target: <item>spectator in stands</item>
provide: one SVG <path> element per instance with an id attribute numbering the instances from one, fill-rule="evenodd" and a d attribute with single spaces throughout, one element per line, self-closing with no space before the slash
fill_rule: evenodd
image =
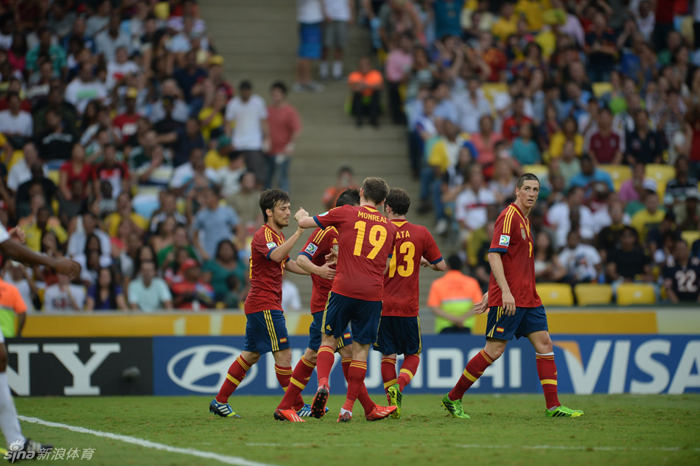
<path id="1" fill-rule="evenodd" d="M 524 111 L 525 99 L 524 95 L 519 94 L 514 97 L 512 105 L 512 114 L 504 120 L 502 127 L 502 135 L 510 144 L 519 134 L 520 128 L 523 123 L 528 123 L 533 122 L 531 118 L 525 115 Z"/>
<path id="2" fill-rule="evenodd" d="M 301 120 L 297 111 L 286 99 L 287 93 L 286 85 L 280 80 L 271 85 L 271 104 L 267 107 L 270 136 L 270 144 L 269 155 L 267 156 L 268 168 L 266 189 L 270 189 L 273 185 L 273 181 L 276 172 L 279 189 L 289 193 L 289 181 L 288 176 L 289 164 L 302 130 Z"/>
<path id="3" fill-rule="evenodd" d="M 107 97 L 108 93 L 106 88 L 100 81 L 96 80 L 93 74 L 93 69 L 91 63 L 85 63 L 80 66 L 80 70 L 78 76 L 69 83 L 65 90 L 65 100 L 76 107 L 77 112 L 82 115 L 88 103 L 92 100 L 102 101 Z"/>
<path id="4" fill-rule="evenodd" d="M 228 101 L 234 96 L 234 88 L 223 76 L 223 72 L 224 58 L 220 55 L 211 55 L 208 61 L 209 67 L 208 71 L 209 73 L 209 78 L 218 92 L 224 91 Z"/>
<path id="5" fill-rule="evenodd" d="M 387 57 L 385 65 L 385 72 L 389 105 L 389 110 L 392 117 L 392 122 L 399 125 L 407 123 L 403 108 L 403 103 L 400 91 L 401 85 L 406 84 L 408 79 L 413 62 L 413 56 L 412 52 L 414 43 L 413 37 L 408 33 L 403 33 L 399 38 L 398 45 L 391 50 Z"/>
<path id="6" fill-rule="evenodd" d="M 447 261 L 448 270 L 444 277 L 438 278 L 432 283 L 427 303 L 431 311 L 435 316 L 435 333 L 441 334 L 460 333 L 470 334 L 475 324 L 473 305 L 482 299 L 482 292 L 477 281 L 462 272 L 462 260 L 456 255 L 451 255 Z"/>
<path id="7" fill-rule="evenodd" d="M 196 311 L 202 308 L 210 308 L 214 306 L 215 302 L 215 298 L 214 291 L 209 284 L 203 282 L 202 277 L 201 268 L 195 259 L 187 259 L 180 267 L 180 272 L 182 276 L 182 280 L 176 282 L 171 285 L 173 297 L 173 303 L 176 309 L 192 310 Z"/>
<path id="8" fill-rule="evenodd" d="M 198 211 L 193 224 L 193 242 L 203 262 L 215 256 L 219 243 L 234 236 L 243 244 L 245 232 L 240 219 L 234 210 L 227 206 L 220 206 L 220 197 L 218 188 L 208 188 L 203 191 L 203 207 Z"/>
<path id="9" fill-rule="evenodd" d="M 668 205 L 680 203 L 684 201 L 687 193 L 692 192 L 691 189 L 697 189 L 698 185 L 698 180 L 688 175 L 690 168 L 688 158 L 684 156 L 676 158 L 675 167 L 675 178 L 668 181 L 665 192 L 664 204 Z"/>
<path id="10" fill-rule="evenodd" d="M 535 264 L 535 276 L 537 281 L 542 282 L 558 282 L 566 276 L 567 272 L 566 268 L 563 266 L 555 252 L 554 244 L 549 233 L 545 231 L 541 231 L 536 235 L 535 256 L 534 262 Z"/>
<path id="11" fill-rule="evenodd" d="M 24 144 L 22 149 L 23 157 L 13 164 L 8 174 L 7 186 L 12 192 L 16 192 L 20 185 L 32 179 L 31 168 L 34 163 L 38 162 L 38 153 L 35 145 L 31 141 Z M 45 175 L 47 175 L 48 171 L 44 165 L 43 170 Z"/>
<path id="12" fill-rule="evenodd" d="M 29 313 L 35 311 L 35 303 L 40 304 L 38 301 L 38 289 L 36 285 L 36 277 L 30 276 L 31 272 L 24 264 L 11 260 L 9 260 L 4 263 L 2 279 L 3 281 L 16 287 L 19 292 L 22 302 L 26 305 L 26 309 Z M 18 331 L 17 336 L 21 336 L 20 319 L 18 314 Z"/>
<path id="13" fill-rule="evenodd" d="M 593 229 L 592 213 L 588 207 L 583 205 L 584 195 L 584 189 L 578 186 L 572 186 L 567 192 L 566 197 L 562 202 L 558 202 L 551 207 L 547 214 L 547 222 L 555 231 L 554 243 L 558 247 L 563 247 L 566 243 L 569 232 L 573 230 L 572 226 L 571 217 L 572 211 L 577 211 L 577 216 L 579 220 L 577 231 L 582 239 L 586 241 L 592 240 L 594 236 Z"/>
<path id="14" fill-rule="evenodd" d="M 114 88 L 122 83 L 124 79 L 130 75 L 134 76 L 140 73 L 140 70 L 137 64 L 133 61 L 129 60 L 129 56 L 128 47 L 124 45 L 120 45 L 116 49 L 113 60 L 107 60 L 107 69 L 106 86 L 108 91 L 112 91 Z"/>
<path id="15" fill-rule="evenodd" d="M 173 148 L 173 155 L 172 162 L 174 167 L 177 168 L 186 163 L 195 149 L 201 151 L 205 149 L 205 142 L 200 130 L 200 125 L 198 119 L 194 117 L 189 117 L 184 127 L 177 125 L 173 127 L 173 131 L 160 135 L 158 141 L 166 145 L 171 144 Z"/>
<path id="16" fill-rule="evenodd" d="M 480 123 L 482 118 L 487 115 L 491 115 L 491 107 L 481 88 L 481 83 L 477 75 L 471 75 L 467 81 L 466 91 L 456 96 L 455 99 L 460 126 L 463 131 L 469 133 L 476 133 L 480 131 Z"/>
<path id="17" fill-rule="evenodd" d="M 299 312 L 302 308 L 301 298 L 299 290 L 297 286 L 289 280 L 285 278 L 282 282 L 282 308 L 284 312 Z"/>
<path id="18" fill-rule="evenodd" d="M 177 221 L 173 215 L 167 216 L 159 223 L 155 234 L 150 236 L 149 243 L 153 248 L 156 254 L 167 247 L 172 246 L 174 239 L 174 233 L 175 229 L 178 224 Z"/>
<path id="19" fill-rule="evenodd" d="M 115 238 L 117 235 L 117 231 L 121 222 L 128 219 L 132 221 L 133 225 L 139 233 L 143 234 L 148 228 L 148 221 L 133 211 L 132 206 L 131 194 L 125 191 L 120 194 L 117 198 L 117 210 L 105 218 L 104 223 L 110 236 Z"/>
<path id="20" fill-rule="evenodd" d="M 99 220 L 95 214 L 91 212 L 86 212 L 81 216 L 82 222 L 82 228 L 72 232 L 68 240 L 66 256 L 73 257 L 84 252 L 86 249 L 87 238 L 94 235 L 99 240 L 101 253 L 105 261 L 111 259 L 111 243 L 109 235 L 99 228 Z"/>
<path id="21" fill-rule="evenodd" d="M 627 134 L 626 145 L 626 152 L 625 156 L 627 163 L 631 165 L 637 162 L 646 164 L 662 162 L 662 149 L 661 142 L 657 133 L 649 128 L 649 117 L 646 110 L 638 110 L 635 117 L 635 129 Z"/>
<path id="22" fill-rule="evenodd" d="M 76 123 L 77 119 L 77 115 L 75 107 L 64 99 L 64 94 L 61 88 L 54 84 L 47 89 L 48 95 L 46 101 L 46 105 L 38 108 L 33 111 L 34 127 L 35 134 L 41 134 L 47 127 L 47 115 L 50 110 L 55 111 L 59 116 L 61 121 L 66 129 L 78 129 Z M 98 106 L 97 100 L 93 105 Z"/>
<path id="23" fill-rule="evenodd" d="M 226 118 L 227 130 L 231 136 L 233 150 L 242 152 L 247 168 L 255 172 L 257 180 L 262 184 L 266 184 L 267 164 L 264 152 L 270 149 L 270 140 L 267 109 L 264 100 L 259 96 L 252 93 L 252 84 L 248 81 L 242 81 L 239 87 L 239 94 L 228 103 L 225 116 Z"/>
<path id="24" fill-rule="evenodd" d="M 456 206 L 455 218 L 462 228 L 463 240 L 468 233 L 483 227 L 487 222 L 488 206 L 496 203 L 496 197 L 486 186 L 481 166 L 475 163 L 469 170 L 469 178 L 464 189 L 457 197 L 455 202 Z"/>
<path id="25" fill-rule="evenodd" d="M 83 311 L 86 296 L 84 286 L 72 284 L 67 276 L 59 274 L 57 283 L 47 287 L 44 296 L 44 312 L 65 311 Z"/>
<path id="26" fill-rule="evenodd" d="M 297 51 L 296 66 L 296 81 L 293 87 L 293 92 L 318 92 L 324 90 L 323 86 L 311 80 L 311 65 L 312 61 L 319 60 L 322 54 L 322 34 L 321 23 L 325 21 L 328 17 L 326 12 L 324 11 L 323 0 L 297 0 L 297 21 L 299 24 L 299 46 Z"/>
<path id="27" fill-rule="evenodd" d="M 104 146 L 104 160 L 93 167 L 91 177 L 94 184 L 94 193 L 100 192 L 100 185 L 103 181 L 107 181 L 112 186 L 112 195 L 118 197 L 121 192 L 128 192 L 130 185 L 129 173 L 127 165 L 123 162 L 118 162 L 116 148 L 114 144 L 109 143 Z"/>
<path id="28" fill-rule="evenodd" d="M 185 54 L 185 66 L 179 69 L 175 72 L 174 77 L 178 85 L 183 92 L 184 98 L 190 109 L 190 114 L 197 114 L 202 107 L 204 91 L 203 82 L 207 75 L 207 71 L 197 65 L 197 51 L 191 50 Z"/>
<path id="29" fill-rule="evenodd" d="M 566 271 L 566 281 L 573 285 L 579 283 L 592 282 L 596 281 L 601 270 L 601 259 L 595 248 L 587 244 L 581 243 L 581 238 L 578 231 L 573 229 L 567 233 L 566 243 L 559 255 L 559 260 Z"/>
<path id="30" fill-rule="evenodd" d="M 31 212 L 28 216 L 23 218 L 18 222 L 17 226 L 23 230 L 26 236 L 25 243 L 28 248 L 39 253 L 41 246 L 41 238 L 44 232 L 51 231 L 54 233 L 61 244 L 65 243 L 67 239 L 67 234 L 57 218 L 51 215 L 50 207 L 46 206 L 44 198 L 41 194 L 37 193 L 32 196 L 30 203 Z"/>
<path id="31" fill-rule="evenodd" d="M 598 131 L 590 137 L 589 151 L 598 163 L 618 165 L 622 163 L 623 158 L 620 137 L 612 131 L 612 126 L 613 116 L 611 111 L 606 107 L 600 110 L 600 115 L 598 123 Z"/>
<path id="32" fill-rule="evenodd" d="M 562 150 L 561 158 L 550 161 L 550 166 L 555 165 L 559 165 L 559 171 L 564 180 L 566 188 L 571 187 L 571 180 L 576 176 L 581 173 L 581 160 L 577 156 L 574 141 L 565 141 Z"/>
<path id="33" fill-rule="evenodd" d="M 479 131 L 470 135 L 470 140 L 476 151 L 477 156 L 476 161 L 483 166 L 490 166 L 496 161 L 496 146 L 500 141 L 504 139 L 501 134 L 494 132 L 494 121 L 492 115 L 488 114 L 481 117 L 479 121 Z"/>
<path id="34" fill-rule="evenodd" d="M 626 226 L 630 220 L 628 215 L 624 211 L 624 204 L 618 200 L 609 204 L 608 212 L 610 219 L 610 224 L 601 229 L 597 236 L 597 249 L 605 263 L 611 253 L 620 246 L 620 238 L 625 228 L 634 228 Z M 598 216 L 597 212 L 594 217 Z"/>
<path id="35" fill-rule="evenodd" d="M 557 158 L 561 156 L 564 149 L 564 145 L 568 142 L 574 143 L 574 154 L 579 157 L 583 154 L 583 147 L 584 141 L 583 136 L 579 134 L 577 120 L 571 117 L 567 117 L 562 123 L 560 132 L 555 133 L 552 137 L 549 148 L 550 156 L 553 158 Z"/>
<path id="36" fill-rule="evenodd" d="M 27 53 L 26 62 L 26 69 L 30 72 L 34 72 L 38 70 L 38 61 L 39 57 L 49 57 L 54 69 L 54 74 L 58 76 L 63 76 L 65 72 L 66 62 L 66 54 L 63 48 L 58 45 L 53 43 L 51 30 L 43 28 L 38 31 L 39 43 Z"/>
<path id="37" fill-rule="evenodd" d="M 356 126 L 362 126 L 364 116 L 368 116 L 370 124 L 375 127 L 378 127 L 379 106 L 381 91 L 384 86 L 383 79 L 380 72 L 372 69 L 371 60 L 366 57 L 362 57 L 358 63 L 358 70 L 350 74 L 348 78 L 348 85 L 352 95 L 352 113 L 355 118 Z"/>
<path id="38" fill-rule="evenodd" d="M 87 298 L 85 306 L 85 310 L 91 312 L 91 311 L 120 310 L 127 311 L 126 301 L 120 285 L 116 282 L 113 270 L 109 267 L 102 267 L 99 271 L 98 279 L 92 286 L 88 288 Z"/>
<path id="39" fill-rule="evenodd" d="M 215 256 L 204 263 L 201 271 L 211 273 L 211 284 L 215 292 L 217 302 L 223 302 L 229 290 L 228 285 L 228 278 L 235 275 L 237 286 L 233 291 L 240 292 L 242 287 L 246 282 L 247 268 L 244 263 L 240 260 L 238 251 L 233 243 L 229 240 L 221 240 L 217 246 Z"/>
<path id="40" fill-rule="evenodd" d="M 236 213 L 245 232 L 239 232 L 239 234 L 247 233 L 248 236 L 252 236 L 256 230 L 262 223 L 262 214 L 259 207 L 259 199 L 261 192 L 256 181 L 254 173 L 249 171 L 241 175 L 240 184 L 241 188 L 239 192 L 227 198 L 227 203 Z"/>
<path id="41" fill-rule="evenodd" d="M 138 89 L 129 86 L 126 91 L 124 102 L 125 102 L 125 111 L 119 114 L 114 118 L 113 123 L 121 138 L 121 143 L 126 143 L 130 137 L 134 136 L 137 132 L 138 127 L 137 122 L 141 118 L 136 109 L 136 104 L 138 96 Z"/>
<path id="42" fill-rule="evenodd" d="M 662 270 L 663 284 L 670 303 L 696 303 L 700 302 L 700 259 L 697 257 L 690 257 L 688 243 L 681 239 L 675 242 L 673 253 L 673 257 L 669 259 Z"/>
<path id="43" fill-rule="evenodd" d="M 59 186 L 60 194 L 64 199 L 73 200 L 73 194 L 72 187 L 74 183 L 79 182 L 83 188 L 81 198 L 85 198 L 89 192 L 90 180 L 92 168 L 85 160 L 85 149 L 79 144 L 74 144 L 71 153 L 71 159 L 62 164 L 59 171 Z"/>
<path id="44" fill-rule="evenodd" d="M 540 147 L 536 139 L 536 129 L 534 124 L 530 123 L 524 123 L 520 129 L 519 135 L 514 141 L 511 149 L 513 157 L 522 165 L 540 164 L 541 160 L 541 154 Z"/>
<path id="45" fill-rule="evenodd" d="M 241 177 L 246 171 L 244 160 L 242 154 L 229 151 L 228 157 L 228 163 L 226 167 L 217 170 L 217 175 L 218 177 L 216 182 L 221 188 L 221 195 L 226 199 L 238 193 L 241 188 L 240 181 Z M 230 149 L 230 141 L 231 140 L 219 143 L 220 147 L 224 144 L 227 149 Z"/>
<path id="46" fill-rule="evenodd" d="M 188 235 L 188 228 L 183 224 L 178 224 L 173 233 L 173 241 L 171 245 L 167 246 L 157 253 L 157 260 L 160 271 L 172 266 L 174 263 L 181 263 L 184 259 L 179 262 L 177 256 L 180 251 L 184 251 L 183 257 L 197 259 L 197 253 Z M 179 271 L 178 267 L 175 272 Z"/>
<path id="47" fill-rule="evenodd" d="M 325 189 L 321 201 L 324 209 L 329 210 L 335 207 L 337 199 L 345 190 L 352 189 L 359 189 L 354 179 L 354 172 L 352 168 L 348 166 L 343 166 L 338 171 L 335 185 Z"/>
<path id="48" fill-rule="evenodd" d="M 169 187 L 174 190 L 176 194 L 180 196 L 191 192 L 192 188 L 209 186 L 215 183 L 217 178 L 214 170 L 205 167 L 202 149 L 199 148 L 193 148 L 190 153 L 189 162 L 182 164 L 175 169 L 171 178 Z"/>
<path id="49" fill-rule="evenodd" d="M 587 155 L 583 155 L 580 159 L 581 172 L 570 179 L 570 186 L 582 186 L 586 191 L 588 196 L 590 196 L 592 190 L 597 189 L 597 184 L 603 184 L 611 192 L 615 191 L 613 184 L 612 179 L 608 173 L 595 167 L 594 163 L 591 157 Z"/>
<path id="50" fill-rule="evenodd" d="M 173 216 L 178 224 L 187 224 L 187 218 L 177 210 L 177 200 L 176 196 L 173 192 L 166 190 L 159 192 L 159 199 L 160 205 L 158 210 L 152 216 L 149 229 L 151 233 L 155 233 L 157 230 L 160 223 L 170 216 Z"/>
<path id="51" fill-rule="evenodd" d="M 107 29 L 103 31 L 95 36 L 95 48 L 97 53 L 103 55 L 106 62 L 110 62 L 114 60 L 117 50 L 122 47 L 130 51 L 131 43 L 129 36 L 120 30 L 121 18 L 119 12 L 113 12 L 109 19 Z"/>
<path id="52" fill-rule="evenodd" d="M 29 204 L 31 196 L 37 193 L 44 196 L 44 204 L 50 206 L 56 197 L 58 190 L 54 182 L 44 175 L 43 166 L 37 161 L 30 167 L 32 178 L 19 186 L 17 190 L 15 198 L 16 206 L 16 215 L 18 218 L 29 214 L 30 210 Z"/>
<path id="53" fill-rule="evenodd" d="M 673 207 L 673 211 L 679 231 L 700 231 L 700 194 L 697 187 L 688 188 L 684 197 L 685 201 L 678 204 Z"/>
<path id="54" fill-rule="evenodd" d="M 665 210 L 659 206 L 659 200 L 657 192 L 654 190 L 647 190 L 644 199 L 644 209 L 636 213 L 632 216 L 631 225 L 638 232 L 640 242 L 644 243 L 647 239 L 647 235 L 651 229 L 658 226 L 663 220 L 665 216 Z"/>
<path id="55" fill-rule="evenodd" d="M 208 79 L 203 81 L 204 95 L 203 106 L 198 115 L 203 138 L 211 146 L 213 142 L 219 138 L 225 138 L 225 123 L 224 114 L 226 106 L 228 102 L 225 91 L 221 89 L 216 89 L 212 80 Z M 204 160 L 208 167 L 217 169 L 220 166 L 214 166 L 206 161 L 210 153 L 208 153 Z M 231 149 L 231 143 L 229 138 L 226 150 L 226 155 Z M 217 157 L 217 160 L 223 159 L 225 157 Z"/>
<path id="56" fill-rule="evenodd" d="M 646 254 L 639 242 L 639 240 L 635 230 L 629 227 L 625 227 L 620 238 L 620 246 L 609 255 L 606 267 L 606 272 L 607 280 L 615 284 L 635 282 L 639 279 L 644 282 L 653 283 L 654 279 L 652 272 L 652 266 L 650 257 Z"/>
<path id="57" fill-rule="evenodd" d="M 140 266 L 138 278 L 129 282 L 128 293 L 129 305 L 131 310 L 140 310 L 146 312 L 152 312 L 158 310 L 172 310 L 172 296 L 168 287 L 164 280 L 160 278 L 156 275 L 157 270 L 155 262 L 151 261 L 143 261 Z"/>
<path id="58" fill-rule="evenodd" d="M 323 44 L 321 60 L 319 68 L 319 74 L 321 79 L 327 79 L 332 75 L 333 79 L 338 80 L 342 79 L 343 73 L 343 54 L 347 44 L 348 32 L 348 26 L 354 22 L 355 8 L 355 4 L 353 0 L 323 0 L 323 9 L 325 20 L 323 27 Z M 329 52 L 334 51 L 332 66 L 332 70 L 329 69 Z"/>
<path id="59" fill-rule="evenodd" d="M 21 99 L 17 93 L 11 93 L 7 95 L 8 109 L 0 112 L 0 131 L 10 142 L 15 147 L 21 147 L 26 140 L 32 136 L 33 132 L 33 121 L 31 116 L 28 112 L 21 110 Z"/>
<path id="60" fill-rule="evenodd" d="M 71 130 L 61 118 L 61 114 L 54 109 L 50 108 L 46 113 L 46 128 L 40 133 L 35 138 L 39 155 L 43 160 L 69 160 L 74 146 L 77 141 L 77 139 Z"/>

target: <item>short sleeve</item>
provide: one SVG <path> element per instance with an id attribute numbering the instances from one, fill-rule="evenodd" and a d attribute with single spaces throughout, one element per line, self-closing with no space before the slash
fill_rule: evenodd
<path id="1" fill-rule="evenodd" d="M 335 226 L 339 224 L 344 220 L 346 216 L 347 206 L 340 207 L 334 208 L 322 214 L 313 217 L 315 221 L 319 228 L 324 229 L 330 226 Z"/>
<path id="2" fill-rule="evenodd" d="M 251 244 L 251 252 L 254 251 L 270 260 L 270 256 L 273 251 L 277 248 L 277 244 L 272 238 L 268 238 L 265 234 L 261 234 L 255 236 Z"/>
<path id="3" fill-rule="evenodd" d="M 507 253 L 510 243 L 511 236 L 510 232 L 511 230 L 510 223 L 512 219 L 512 211 L 508 210 L 505 215 L 500 215 L 494 226 L 493 238 L 488 252 Z"/>
<path id="4" fill-rule="evenodd" d="M 172 301 L 172 296 L 170 291 L 165 283 L 166 282 L 160 281 L 160 293 L 159 291 L 160 296 L 159 297 L 161 302 L 163 303 L 168 301 Z"/>
<path id="5" fill-rule="evenodd" d="M 427 260 L 433 265 L 439 263 L 443 258 L 439 249 L 434 239 L 427 229 L 424 230 L 425 235 L 423 257 Z"/>
<path id="6" fill-rule="evenodd" d="M 268 117 L 268 113 L 264 100 L 260 97 L 258 101 L 258 105 L 261 119 L 267 119 Z"/>
<path id="7" fill-rule="evenodd" d="M 303 255 L 312 260 L 316 257 L 318 251 L 323 251 L 327 249 L 327 245 L 329 238 L 333 235 L 324 234 L 324 230 L 317 229 L 310 235 L 305 244 L 303 248 L 299 253 L 299 255 Z"/>

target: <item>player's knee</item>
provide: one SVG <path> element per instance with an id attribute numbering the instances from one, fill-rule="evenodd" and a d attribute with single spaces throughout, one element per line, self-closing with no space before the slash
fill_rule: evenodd
<path id="1" fill-rule="evenodd" d="M 307 361 L 315 365 L 317 362 L 317 351 L 312 350 L 308 348 L 307 347 L 306 353 L 305 351 L 304 357 Z"/>
<path id="2" fill-rule="evenodd" d="M 246 362 L 247 362 L 251 365 L 255 364 L 259 361 L 260 357 L 260 353 L 254 352 L 248 352 L 244 351 L 241 355 Z"/>
<path id="3" fill-rule="evenodd" d="M 276 364 L 283 367 L 291 367 L 291 349 L 288 348 L 274 353 L 274 356 Z"/>
<path id="4" fill-rule="evenodd" d="M 551 338 L 548 333 L 542 337 L 538 343 L 537 353 L 541 354 L 547 354 L 553 352 L 553 344 Z"/>
<path id="5" fill-rule="evenodd" d="M 348 345 L 350 346 L 345 346 L 339 349 L 338 352 L 341 356 L 341 358 L 352 358 L 352 351 L 353 345 Z"/>
<path id="6" fill-rule="evenodd" d="M 488 356 L 492 358 L 494 361 L 499 358 L 505 350 L 506 346 L 505 342 L 499 341 L 493 341 L 489 340 L 484 349 Z"/>

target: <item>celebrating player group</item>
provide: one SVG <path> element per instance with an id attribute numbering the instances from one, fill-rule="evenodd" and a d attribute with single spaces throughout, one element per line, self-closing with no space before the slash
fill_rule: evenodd
<path id="1" fill-rule="evenodd" d="M 389 187 L 382 178 L 366 178 L 359 191 L 347 190 L 338 198 L 336 209 L 311 217 L 302 207 L 293 215 L 298 229 L 286 240 L 281 230 L 290 224 L 291 206 L 288 194 L 278 189 L 262 192 L 260 206 L 265 222 L 255 234 L 251 245 L 250 274 L 251 289 L 245 303 L 247 321 L 244 350 L 230 367 L 218 394 L 209 406 L 210 412 L 223 417 L 239 417 L 229 403 L 229 398 L 262 354 L 272 351 L 277 378 L 285 393 L 274 413 L 274 418 L 281 421 L 304 422 L 304 417 L 322 418 L 328 411 L 329 379 L 336 352 L 340 353 L 343 372 L 348 385 L 346 399 L 339 412 L 338 422 L 352 421 L 355 401 L 359 399 L 367 421 L 401 417 L 403 392 L 417 371 L 422 347 L 419 316 L 418 271 L 421 266 L 444 272 L 446 266 L 438 247 L 426 228 L 406 220 L 411 198 L 404 189 Z M 524 174 L 518 181 L 515 191 L 516 200 L 501 213 L 496 222 L 488 257 L 492 270 L 488 292 L 475 307 L 476 314 L 488 313 L 485 347 L 467 365 L 457 384 L 442 400 L 443 406 L 453 418 L 469 418 L 462 406 L 462 396 L 488 367 L 503 354 L 507 340 L 527 336 L 536 351 L 537 371 L 544 391 L 547 417 L 579 417 L 584 412 L 563 407 L 557 398 L 557 373 L 545 312 L 535 288 L 533 245 L 528 216 L 537 199 L 540 185 L 536 175 Z M 312 277 L 311 313 L 313 317 L 306 352 L 293 370 L 291 366 L 291 351 L 281 303 L 284 270 Z M 381 372 L 389 406 L 377 405 L 369 396 L 364 383 L 369 351 L 373 348 L 382 354 Z M 318 388 L 312 402 L 306 404 L 301 395 L 315 368 L 317 372 Z M 295 260 L 288 257 L 304 230 L 315 228 Z M 396 357 L 404 354 L 404 360 L 397 378 Z"/>

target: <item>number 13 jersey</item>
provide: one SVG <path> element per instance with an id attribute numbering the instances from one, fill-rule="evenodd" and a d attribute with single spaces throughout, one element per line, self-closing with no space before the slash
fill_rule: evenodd
<path id="1" fill-rule="evenodd" d="M 338 231 L 338 259 L 337 270 L 331 291 L 342 296 L 369 301 L 381 301 L 383 297 L 383 281 L 387 260 L 393 251 L 397 228 L 383 216 L 376 208 L 369 206 L 355 206 L 345 205 L 314 217 L 315 222 L 322 230 L 334 225 Z"/>

